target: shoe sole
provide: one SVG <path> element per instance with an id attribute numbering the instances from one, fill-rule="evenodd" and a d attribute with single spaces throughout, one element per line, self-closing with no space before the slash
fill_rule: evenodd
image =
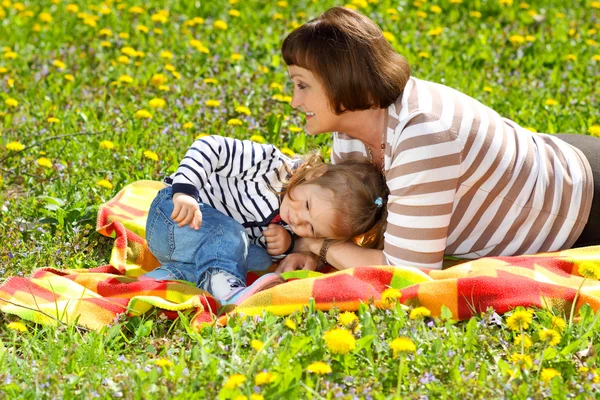
<path id="1" fill-rule="evenodd" d="M 258 279 L 250 286 L 251 290 L 246 290 L 243 295 L 242 295 L 231 304 L 238 305 L 244 301 L 251 296 L 257 293 L 271 288 L 279 285 L 285 283 L 285 279 L 284 279 L 279 275 L 265 275 Z"/>

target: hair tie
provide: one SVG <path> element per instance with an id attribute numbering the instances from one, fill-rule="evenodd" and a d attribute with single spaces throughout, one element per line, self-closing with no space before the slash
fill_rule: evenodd
<path id="1" fill-rule="evenodd" d="M 382 197 L 378 197 L 374 202 L 377 206 L 377 208 L 378 208 L 382 207 L 383 203 Z"/>

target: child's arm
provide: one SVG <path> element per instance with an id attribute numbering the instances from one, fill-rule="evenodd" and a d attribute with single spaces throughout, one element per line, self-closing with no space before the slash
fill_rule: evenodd
<path id="1" fill-rule="evenodd" d="M 267 246 L 267 251 L 270 255 L 275 256 L 284 254 L 290 252 L 293 242 L 292 238 L 291 233 L 282 226 L 277 224 L 270 224 L 263 232 L 263 236 L 265 237 Z"/>

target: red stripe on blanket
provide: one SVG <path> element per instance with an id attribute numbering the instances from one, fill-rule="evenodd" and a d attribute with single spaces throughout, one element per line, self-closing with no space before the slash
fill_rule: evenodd
<path id="1" fill-rule="evenodd" d="M 353 276 L 348 274 L 339 274 L 329 277 L 323 277 L 314 280 L 312 293 L 314 298 L 317 303 L 330 303 L 346 301 L 368 301 L 371 299 L 377 299 L 381 297 L 381 291 L 378 291 L 371 282 L 367 282 L 357 279 Z M 381 286 L 381 284 L 376 284 L 376 286 Z"/>
<path id="2" fill-rule="evenodd" d="M 18 292 L 22 292 L 30 294 L 36 298 L 48 301 L 54 301 L 61 298 L 61 293 L 55 294 L 51 291 L 45 288 L 39 286 L 29 280 L 29 278 L 11 277 L 6 280 L 0 287 L 0 295 L 3 291 L 13 297 Z M 1 296 L 5 300 L 12 300 L 3 296 Z M 31 304 L 35 304 L 34 300 Z"/>

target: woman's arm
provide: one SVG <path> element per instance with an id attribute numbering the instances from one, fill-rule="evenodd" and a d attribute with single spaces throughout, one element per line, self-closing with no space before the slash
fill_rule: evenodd
<path id="1" fill-rule="evenodd" d="M 382 250 L 372 249 L 361 247 L 350 241 L 336 242 L 331 244 L 326 254 L 327 263 L 339 270 L 352 268 L 361 266 L 378 265 L 387 265 L 384 255 Z M 319 256 L 324 239 L 311 239 L 305 238 L 306 243 L 311 253 Z"/>

